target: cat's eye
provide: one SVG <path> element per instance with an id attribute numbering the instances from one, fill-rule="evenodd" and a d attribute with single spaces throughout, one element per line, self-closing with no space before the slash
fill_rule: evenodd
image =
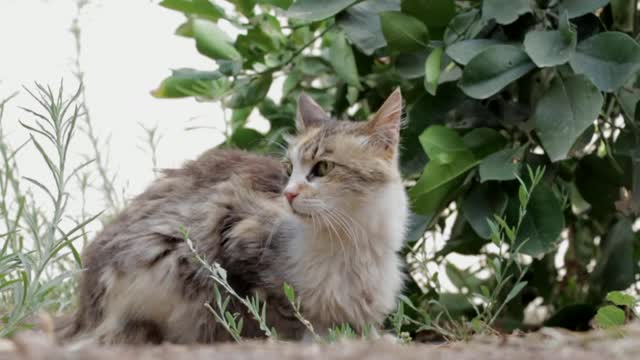
<path id="1" fill-rule="evenodd" d="M 291 162 L 287 160 L 282 161 L 284 168 L 287 175 L 287 176 L 291 176 L 293 168 L 293 166 Z"/>
<path id="2" fill-rule="evenodd" d="M 333 169 L 334 165 L 334 163 L 327 161 L 318 161 L 313 167 L 309 175 L 312 177 L 321 177 L 325 176 Z"/>

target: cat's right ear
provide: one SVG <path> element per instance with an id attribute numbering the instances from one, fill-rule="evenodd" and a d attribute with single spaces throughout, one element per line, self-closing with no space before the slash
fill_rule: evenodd
<path id="1" fill-rule="evenodd" d="M 320 127 L 324 123 L 330 120 L 330 116 L 310 97 L 304 94 L 299 97 L 296 119 L 296 127 L 298 131 L 303 131 L 306 129 L 313 127 Z"/>

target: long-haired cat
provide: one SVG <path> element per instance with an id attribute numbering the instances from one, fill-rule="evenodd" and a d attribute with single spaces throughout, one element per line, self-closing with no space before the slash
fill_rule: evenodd
<path id="1" fill-rule="evenodd" d="M 103 343 L 211 342 L 230 339 L 229 335 L 203 305 L 214 301 L 214 284 L 187 246 L 181 228 L 186 227 L 198 253 L 210 263 L 217 262 L 226 270 L 229 283 L 241 296 L 257 294 L 267 303 L 267 324 L 275 328 L 280 339 L 301 339 L 306 329 L 295 317 L 283 290 L 283 282 L 292 285 L 301 301 L 303 314 L 321 334 L 334 325 L 347 324 L 357 331 L 381 324 L 386 314 L 393 310 L 403 279 L 398 251 L 402 246 L 407 218 L 407 201 L 398 167 L 398 146 L 402 107 L 402 95 L 396 89 L 371 120 L 364 122 L 337 121 L 331 118 L 310 98 L 304 95 L 298 100 L 297 136 L 290 138 L 286 162 L 237 150 L 212 149 L 179 169 L 168 170 L 137 198 L 88 245 L 83 256 L 85 270 L 81 274 L 78 309 L 71 322 L 58 330 L 62 339 L 87 338 Z M 263 333 L 241 305 L 231 301 L 230 310 L 244 317 L 243 337 L 261 337 Z"/>

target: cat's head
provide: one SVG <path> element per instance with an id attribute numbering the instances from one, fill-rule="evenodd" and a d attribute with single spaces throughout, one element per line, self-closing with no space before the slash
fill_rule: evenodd
<path id="1" fill-rule="evenodd" d="M 345 212 L 357 210 L 359 206 L 366 206 L 368 201 L 389 184 L 402 184 L 398 166 L 398 154 L 399 136 L 402 114 L 402 97 L 399 89 L 391 94 L 375 115 L 370 120 L 361 122 L 341 121 L 333 119 L 316 103 L 309 96 L 301 95 L 298 104 L 298 112 L 296 121 L 297 135 L 289 140 L 286 163 L 289 171 L 289 181 L 283 192 L 294 212 L 303 216 L 322 215 L 332 211 L 340 211 Z"/>

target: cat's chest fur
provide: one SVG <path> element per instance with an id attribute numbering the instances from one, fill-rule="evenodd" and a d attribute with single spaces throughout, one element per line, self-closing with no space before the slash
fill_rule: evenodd
<path id="1" fill-rule="evenodd" d="M 302 301 L 305 315 L 321 328 L 326 328 L 346 322 L 360 331 L 366 326 L 381 323 L 387 313 L 393 310 L 396 302 L 396 297 L 402 286 L 403 276 L 401 270 L 402 263 L 397 253 L 402 244 L 406 218 L 406 196 L 401 186 L 394 185 L 386 188 L 365 207 L 365 211 L 350 214 L 351 222 L 347 222 L 348 228 L 318 229 L 312 224 L 306 224 L 291 242 L 288 249 L 289 264 L 285 276 L 295 287 Z"/>

